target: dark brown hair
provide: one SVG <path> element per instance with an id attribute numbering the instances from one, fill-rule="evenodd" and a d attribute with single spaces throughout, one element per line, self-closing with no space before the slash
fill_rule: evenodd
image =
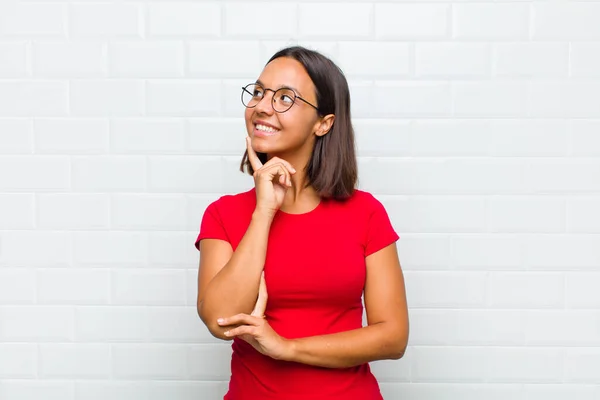
<path id="1" fill-rule="evenodd" d="M 354 132 L 351 120 L 349 87 L 346 79 L 340 68 L 330 59 L 318 52 L 299 46 L 291 46 L 283 49 L 274 54 L 267 63 L 281 57 L 288 57 L 294 59 L 303 65 L 315 87 L 319 116 L 325 116 L 331 114 L 335 114 L 335 120 L 329 132 L 322 136 L 317 136 L 311 157 L 307 166 L 307 186 L 312 185 L 322 198 L 341 200 L 348 198 L 353 194 L 357 179 L 357 165 Z M 240 172 L 246 170 L 251 176 L 254 171 L 248 159 L 247 150 L 241 161 Z M 267 153 L 256 153 L 263 164 L 267 162 Z"/>

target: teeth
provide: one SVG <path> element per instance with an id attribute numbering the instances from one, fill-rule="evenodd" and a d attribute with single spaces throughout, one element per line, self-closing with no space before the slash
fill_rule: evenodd
<path id="1" fill-rule="evenodd" d="M 277 132 L 277 129 L 272 128 L 264 125 L 258 124 L 257 123 L 256 128 L 259 130 L 267 132 Z"/>

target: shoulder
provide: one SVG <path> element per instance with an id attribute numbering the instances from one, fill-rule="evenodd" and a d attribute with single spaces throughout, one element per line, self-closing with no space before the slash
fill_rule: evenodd
<path id="1" fill-rule="evenodd" d="M 354 208 L 354 207 L 368 212 L 372 212 L 377 210 L 383 208 L 383 204 L 372 194 L 366 191 L 356 189 L 351 197 L 347 201 L 349 206 Z"/>
<path id="2" fill-rule="evenodd" d="M 255 188 L 253 188 L 247 191 L 235 194 L 229 194 L 223 195 L 208 205 L 207 210 L 222 213 L 235 213 L 233 212 L 244 210 L 250 207 L 254 207 L 256 201 Z"/>

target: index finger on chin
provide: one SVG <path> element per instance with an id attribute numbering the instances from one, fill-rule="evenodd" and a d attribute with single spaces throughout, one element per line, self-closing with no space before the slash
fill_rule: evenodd
<path id="1" fill-rule="evenodd" d="M 248 136 L 247 135 L 246 139 L 248 158 L 251 165 L 255 172 L 263 166 L 262 162 L 260 161 L 256 153 L 252 147 L 251 142 L 252 139 Z"/>

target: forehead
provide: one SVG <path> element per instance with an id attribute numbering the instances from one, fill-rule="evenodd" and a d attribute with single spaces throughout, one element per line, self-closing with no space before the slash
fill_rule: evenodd
<path id="1" fill-rule="evenodd" d="M 314 95 L 314 86 L 308 74 L 301 63 L 291 58 L 285 57 L 280 57 L 267 64 L 258 79 L 268 87 L 274 89 L 283 86 L 289 86 L 297 89 L 303 95 Z"/>

